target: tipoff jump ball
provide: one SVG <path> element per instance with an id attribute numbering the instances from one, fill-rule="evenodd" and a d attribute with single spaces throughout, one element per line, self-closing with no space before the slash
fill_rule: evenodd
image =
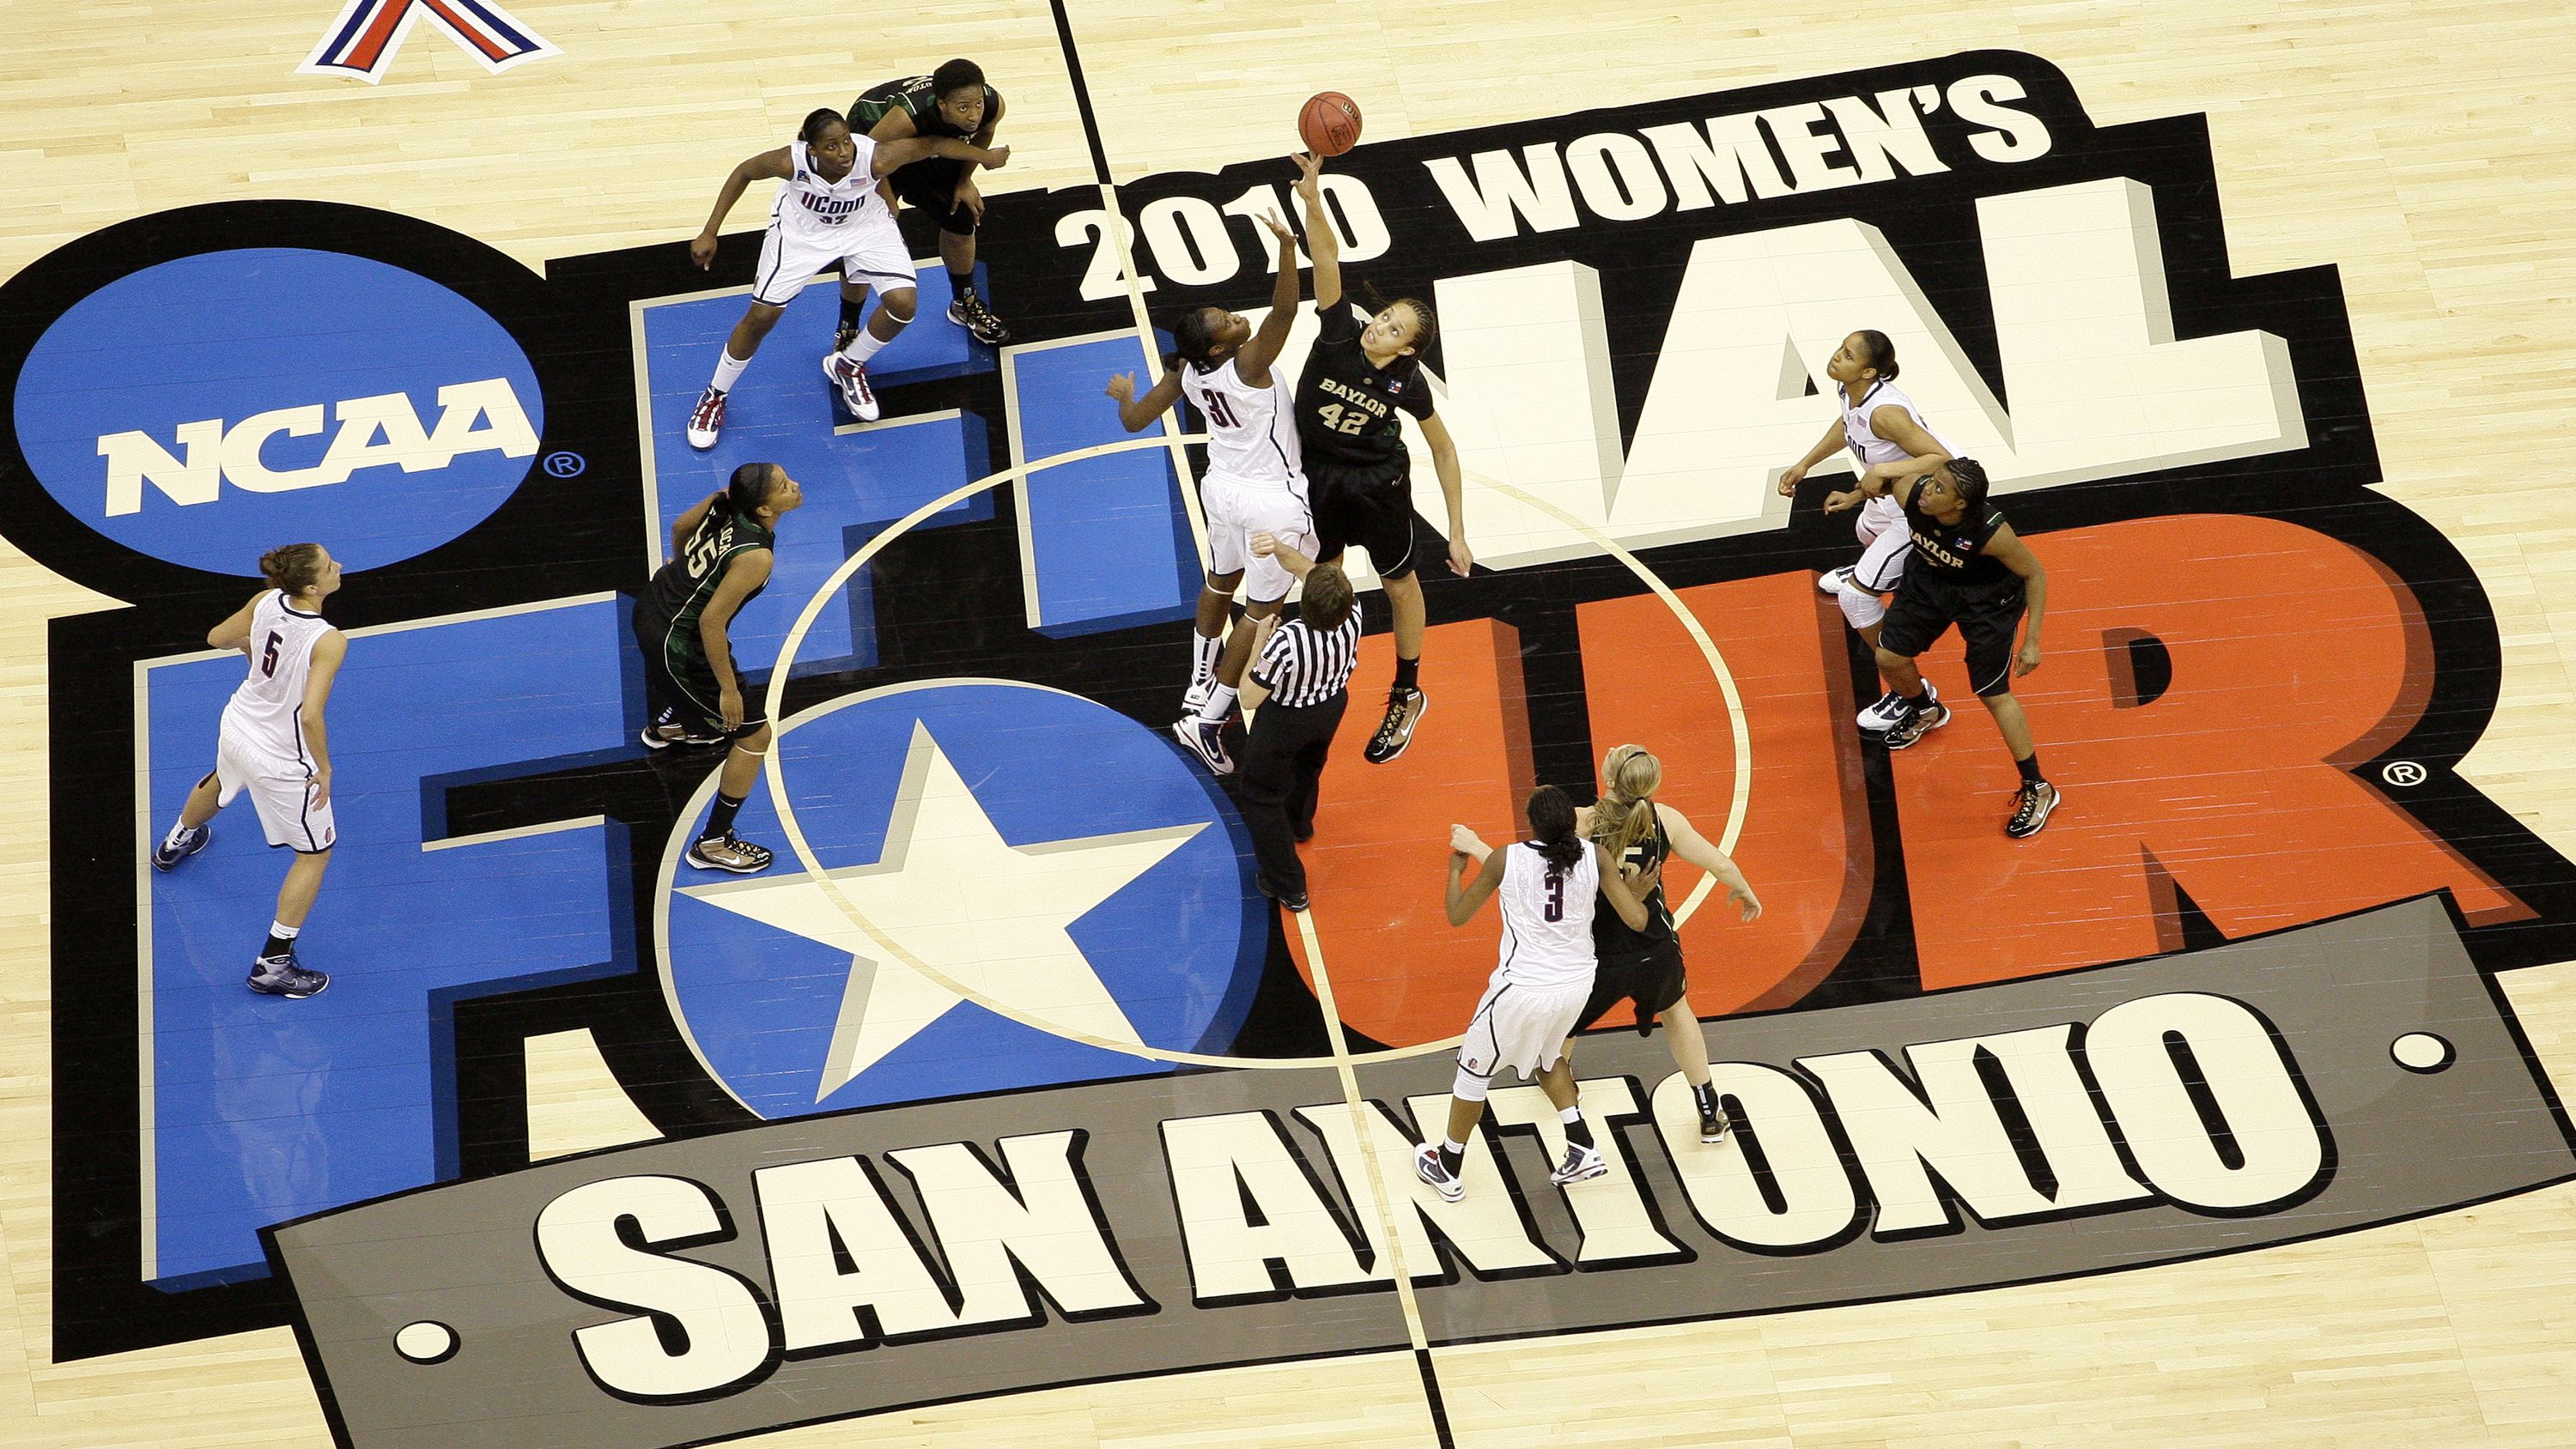
<path id="1" fill-rule="evenodd" d="M 1359 109 L 1349 97 L 1337 92 L 1323 92 L 1312 97 L 1304 104 L 1299 116 L 1299 131 L 1304 144 L 1317 155 L 1328 157 L 1340 156 L 1355 147 L 1361 133 L 1361 117 Z"/>

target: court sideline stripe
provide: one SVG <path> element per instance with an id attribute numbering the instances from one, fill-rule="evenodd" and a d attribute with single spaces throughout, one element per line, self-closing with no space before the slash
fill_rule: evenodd
<path id="1" fill-rule="evenodd" d="M 1369 1124 L 1367 1102 L 1360 1092 L 1351 1062 L 1346 1026 L 1341 1021 L 1311 919 L 1305 911 L 1291 913 L 1302 938 L 1330 1033 L 1332 1055 L 1386 1238 L 1391 1270 L 1437 1444 L 1443 1449 L 1453 1449 L 1454 1442 L 1403 1250 L 1398 1215 L 1403 1210 L 1388 1195 Z M 1148 355 L 1156 355 L 1151 324 L 1134 259 L 1131 238 L 1119 201 L 1063 0 L 1049 0 L 1080 120 L 1091 155 L 1105 213 L 1103 226 L 1114 234 L 1134 325 Z M 1170 456 L 1201 559 L 1209 560 L 1207 529 L 1177 425 L 1167 429 Z"/>
<path id="2" fill-rule="evenodd" d="M 1400 1228 L 1400 1215 L 1413 1207 L 1410 1189 L 1400 1204 L 1389 1192 L 1374 1141 L 1369 1105 L 1358 1084 L 1348 1043 L 1348 1028 L 1341 1018 L 1310 912 L 1296 909 L 1289 914 L 1301 938 L 1329 1036 L 1333 1064 L 1352 1122 L 1359 1155 L 1385 1238 L 1390 1270 L 1438 1445 L 1443 1449 L 1453 1449 L 1453 1439 L 1405 1253 Z"/>
<path id="3" fill-rule="evenodd" d="M 1051 8 L 1083 132 L 1093 161 L 1100 197 L 1104 234 L 1116 249 L 1130 308 L 1131 321 L 1148 359 L 1161 360 L 1133 253 L 1133 238 L 1112 180 L 1100 130 L 1083 73 L 1064 0 L 1051 0 Z M 1212 564 L 1208 531 L 1198 490 L 1180 434 L 1184 432 L 1176 409 L 1165 431 L 1168 456 L 1199 559 L 1203 565 Z"/>

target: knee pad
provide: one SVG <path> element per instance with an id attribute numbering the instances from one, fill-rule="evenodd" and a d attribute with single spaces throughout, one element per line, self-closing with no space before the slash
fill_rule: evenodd
<path id="1" fill-rule="evenodd" d="M 1458 1100 L 1481 1103 L 1487 1099 L 1489 1088 L 1489 1079 L 1470 1072 L 1462 1065 L 1457 1071 L 1453 1084 L 1453 1094 Z"/>
<path id="2" fill-rule="evenodd" d="M 972 239 L 978 231 L 979 223 L 973 211 L 966 206 L 957 206 L 939 224 L 939 229 L 943 234 Z"/>
<path id="3" fill-rule="evenodd" d="M 900 324 L 907 324 L 914 319 L 917 312 L 917 294 L 907 289 L 907 295 L 900 301 L 891 296 L 881 296 L 880 308 Z"/>
<path id="4" fill-rule="evenodd" d="M 1886 606 L 1878 595 L 1847 580 L 1837 592 L 1837 601 L 1850 626 L 1855 630 L 1863 630 L 1878 624 L 1886 615 Z"/>

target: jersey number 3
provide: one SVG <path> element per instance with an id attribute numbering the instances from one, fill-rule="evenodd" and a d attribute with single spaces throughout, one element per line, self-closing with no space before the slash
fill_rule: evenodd
<path id="1" fill-rule="evenodd" d="M 1543 918 L 1550 923 L 1563 921 L 1564 911 L 1565 881 L 1563 875 L 1551 871 L 1547 878 L 1547 899 L 1543 911 Z"/>
<path id="2" fill-rule="evenodd" d="M 278 652 L 282 642 L 282 634 L 273 630 L 267 638 L 261 663 L 262 676 L 273 678 L 278 659 Z"/>

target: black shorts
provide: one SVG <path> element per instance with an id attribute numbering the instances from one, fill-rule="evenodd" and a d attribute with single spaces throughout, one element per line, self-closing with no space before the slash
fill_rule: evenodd
<path id="1" fill-rule="evenodd" d="M 941 232 L 970 237 L 977 231 L 977 220 L 971 209 L 955 204 L 954 193 L 964 172 L 965 162 L 941 157 L 930 157 L 899 168 L 889 177 L 895 193 L 903 203 L 938 217 Z"/>
<path id="2" fill-rule="evenodd" d="M 1309 500 L 1319 540 L 1318 562 L 1337 561 L 1349 545 L 1367 549 L 1372 567 L 1381 579 L 1401 579 L 1415 572 L 1415 515 L 1411 499 L 1409 459 L 1400 454 L 1392 463 L 1349 465 L 1309 459 L 1305 466 L 1309 487 Z"/>
<path id="3" fill-rule="evenodd" d="M 673 640 L 673 624 L 649 607 L 636 608 L 633 627 L 643 658 L 648 724 L 679 723 L 692 735 L 740 737 L 754 732 L 766 723 L 761 714 L 761 699 L 746 686 L 743 697 L 744 721 L 729 730 L 722 720 L 719 684 L 702 650 Z"/>
<path id="4" fill-rule="evenodd" d="M 1655 942 L 1641 952 L 1603 955 L 1598 962 L 1593 989 L 1578 1019 L 1577 1030 L 1592 1026 L 1623 999 L 1635 1002 L 1637 1028 L 1641 1035 L 1648 1034 L 1657 1017 L 1682 999 L 1686 992 L 1685 966 L 1678 939 Z"/>
<path id="5" fill-rule="evenodd" d="M 1999 696 L 2011 693 L 2011 669 L 2025 597 L 2020 579 L 1981 589 L 1959 589 L 1925 579 L 1912 568 L 1901 579 L 1897 596 L 1884 621 L 1878 647 L 1911 659 L 1936 642 L 1950 625 L 1956 624 L 1964 641 L 1971 686 L 1979 696 Z"/>

